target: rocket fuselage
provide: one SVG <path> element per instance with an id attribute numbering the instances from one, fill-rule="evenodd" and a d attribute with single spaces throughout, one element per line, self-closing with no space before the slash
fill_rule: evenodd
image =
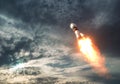
<path id="1" fill-rule="evenodd" d="M 81 34 L 78 29 L 76 25 L 77 24 L 72 23 L 71 22 L 70 27 L 74 32 L 75 34 L 77 39 L 80 39 L 82 37 Z"/>
<path id="2" fill-rule="evenodd" d="M 80 39 L 81 37 L 79 30 L 77 30 L 73 33 L 75 33 L 77 39 Z"/>

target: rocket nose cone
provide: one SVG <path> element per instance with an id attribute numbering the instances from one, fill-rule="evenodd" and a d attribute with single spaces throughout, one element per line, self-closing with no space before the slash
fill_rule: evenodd
<path id="1" fill-rule="evenodd" d="M 72 29 L 74 28 L 77 27 L 76 24 L 72 23 L 71 22 L 70 27 Z"/>

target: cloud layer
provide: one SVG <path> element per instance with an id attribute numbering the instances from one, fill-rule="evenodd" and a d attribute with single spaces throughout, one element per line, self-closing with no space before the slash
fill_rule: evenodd
<path id="1" fill-rule="evenodd" d="M 72 32 L 69 28 L 70 22 L 75 22 L 80 27 L 80 30 L 91 35 L 95 35 L 95 37 L 100 37 L 96 40 L 103 46 L 105 45 L 103 40 L 108 44 L 111 42 L 111 38 L 116 38 L 108 36 L 112 34 L 108 32 L 112 30 L 115 23 L 119 21 L 118 14 L 116 9 L 118 1 L 116 0 L 98 0 L 74 0 L 76 1 L 70 0 L 63 0 L 59 1 L 53 0 L 12 0 L 13 1 L 5 0 L 0 0 L 0 60 L 1 58 L 0 65 L 0 83 L 14 83 L 18 83 L 22 81 L 24 83 L 37 83 L 41 81 L 50 84 L 58 82 L 59 83 L 70 83 L 70 81 L 74 83 L 82 83 L 89 82 L 89 80 L 93 82 L 94 78 L 89 79 L 90 75 L 96 76 L 89 65 L 88 65 L 80 58 L 80 54 L 77 54 L 76 41 L 74 35 L 70 32 Z M 107 64 L 112 73 L 120 73 L 116 68 L 119 64 L 119 60 L 110 58 L 108 58 Z M 100 39 L 101 35 L 106 38 Z M 111 79 L 112 82 L 118 79 L 113 79 Z M 108 64 L 110 60 L 111 64 Z M 110 42 L 108 43 L 109 40 L 110 37 Z M 101 82 L 108 81 L 105 80 Z M 21 78 L 21 81 L 18 80 Z M 104 40 L 107 38 L 108 40 Z M 98 82 L 100 81 L 95 81 Z"/>

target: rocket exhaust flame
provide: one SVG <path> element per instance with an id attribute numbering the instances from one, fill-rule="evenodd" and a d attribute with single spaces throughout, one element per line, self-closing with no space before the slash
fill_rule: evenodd
<path id="1" fill-rule="evenodd" d="M 75 33 L 78 43 L 79 48 L 81 53 L 84 60 L 85 61 L 90 64 L 93 68 L 100 76 L 104 76 L 108 78 L 108 71 L 105 65 L 105 59 L 101 54 L 98 48 L 97 47 L 92 41 L 89 37 L 84 36 L 84 34 L 80 33 L 79 32 L 77 26 L 73 23 L 71 23 L 70 27 L 72 28 Z"/>
<path id="2" fill-rule="evenodd" d="M 80 51 L 82 54 L 85 61 L 90 64 L 97 73 L 102 76 L 107 76 L 108 72 L 107 68 L 105 66 L 105 59 L 100 53 L 99 49 L 93 44 L 92 40 L 88 37 L 83 37 L 80 39 L 78 39 L 78 45 L 80 49 Z"/>

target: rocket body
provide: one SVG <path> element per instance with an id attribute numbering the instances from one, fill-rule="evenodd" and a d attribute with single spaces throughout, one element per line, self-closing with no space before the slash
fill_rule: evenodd
<path id="1" fill-rule="evenodd" d="M 77 39 L 78 39 L 82 38 L 83 34 L 79 32 L 78 28 L 77 28 L 76 24 L 72 23 L 71 22 L 70 27 L 74 32 Z"/>

